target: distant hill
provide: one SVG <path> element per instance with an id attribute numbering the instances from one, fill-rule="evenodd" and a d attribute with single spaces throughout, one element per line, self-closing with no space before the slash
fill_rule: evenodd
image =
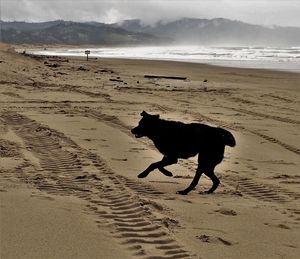
<path id="1" fill-rule="evenodd" d="M 112 44 L 143 44 L 147 43 L 152 44 L 160 42 L 162 40 L 155 36 L 141 32 L 130 32 L 122 28 L 116 28 L 110 25 L 94 22 L 86 23 L 82 23 L 59 21 L 52 21 L 54 22 L 36 23 L 14 22 L 0 22 L 1 30 L 1 42 L 14 43 L 43 44 L 101 44 L 105 45 Z"/>
<path id="2" fill-rule="evenodd" d="M 65 22 L 62 20 L 56 20 L 54 21 L 53 21 L 37 23 L 17 22 L 19 21 L 11 22 L 6 22 L 0 21 L 2 33 L 7 30 L 12 29 L 21 32 L 35 30 L 42 30 L 59 24 Z"/>
<path id="3" fill-rule="evenodd" d="M 296 27 L 281 27 L 277 26 L 271 27 L 249 24 L 243 22 L 220 18 L 214 19 L 199 19 L 186 18 L 167 23 L 159 22 L 152 26 L 145 25 L 139 20 L 127 20 L 112 24 L 107 24 L 95 22 L 77 23 L 79 22 L 68 22 L 61 20 L 39 23 L 13 22 L 6 22 L 0 21 L 1 36 L 0 41 L 11 43 L 51 44 L 55 43 L 60 44 L 99 44 L 103 45 L 122 44 L 146 45 L 161 44 L 181 44 L 220 45 L 224 46 L 228 45 L 275 46 L 300 46 L 300 28 Z"/>
<path id="4" fill-rule="evenodd" d="M 142 32 L 154 35 L 158 37 L 165 37 L 172 38 L 176 43 L 181 44 L 219 45 L 231 45 L 274 46 L 300 46 L 300 28 L 296 27 L 279 27 L 281 26 L 267 27 L 258 25 L 248 24 L 243 22 L 220 18 L 212 19 L 200 19 L 185 18 L 167 23 L 160 22 L 153 26 L 144 25 L 140 20 L 126 20 L 116 24 L 119 27 L 136 32 Z"/>

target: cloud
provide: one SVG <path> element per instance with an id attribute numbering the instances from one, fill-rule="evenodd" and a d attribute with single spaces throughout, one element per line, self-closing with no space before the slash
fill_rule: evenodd
<path id="1" fill-rule="evenodd" d="M 252 23 L 270 25 L 274 24 L 283 25 L 300 26 L 300 0 L 286 0 L 284 1 L 276 0 L 188 0 L 184 1 L 180 0 L 0 0 L 1 14 L 1 20 L 19 20 L 34 22 L 60 19 L 76 21 L 96 21 L 110 23 L 116 22 L 125 19 L 131 19 L 138 18 L 149 24 L 156 22 L 159 20 L 168 21 L 184 17 L 205 18 L 213 18 L 220 17 Z"/>

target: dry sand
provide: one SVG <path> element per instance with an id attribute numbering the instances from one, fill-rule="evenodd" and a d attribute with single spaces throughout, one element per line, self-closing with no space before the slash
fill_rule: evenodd
<path id="1" fill-rule="evenodd" d="M 99 59 L 95 60 L 56 58 L 37 58 L 16 54 L 10 46 L 0 45 L 0 140 L 1 258 L 199 258 L 299 258 L 300 252 L 300 188 L 299 162 L 300 150 L 300 74 L 261 70 L 226 68 L 197 64 L 174 62 Z M 237 147 L 227 148 L 224 161 L 215 169 L 222 183 L 213 195 L 203 194 L 212 183 L 204 176 L 195 190 L 186 196 L 175 195 L 176 191 L 184 188 L 191 182 L 196 166 L 196 159 L 183 160 L 169 168 L 175 177 L 169 178 L 156 171 L 144 179 L 136 179 L 137 175 L 151 163 L 162 157 L 148 139 L 134 139 L 129 130 L 138 123 L 141 110 L 160 114 L 162 118 L 180 120 L 186 122 L 201 122 L 229 129 L 237 138 Z M 144 78 L 144 74 L 188 77 L 187 80 L 157 79 Z"/>

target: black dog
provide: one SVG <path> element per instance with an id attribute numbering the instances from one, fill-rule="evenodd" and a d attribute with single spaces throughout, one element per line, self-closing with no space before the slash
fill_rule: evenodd
<path id="1" fill-rule="evenodd" d="M 213 181 L 213 186 L 209 189 L 208 193 L 213 193 L 220 183 L 219 179 L 215 176 L 214 171 L 215 166 L 223 160 L 225 145 L 232 147 L 236 145 L 235 139 L 231 133 L 225 129 L 209 126 L 204 124 L 196 123 L 187 124 L 180 122 L 163 120 L 159 118 L 159 115 L 151 115 L 144 111 L 141 114 L 142 118 L 137 126 L 130 131 L 138 138 L 146 136 L 151 139 L 157 148 L 164 156 L 162 160 L 152 164 L 144 171 L 137 176 L 140 178 L 144 178 L 152 171 L 157 169 L 167 176 L 172 176 L 172 173 L 163 167 L 173 164 L 176 164 L 179 158 L 188 158 L 198 154 L 198 167 L 195 176 L 190 185 L 184 190 L 176 192 L 179 194 L 185 195 L 195 188 L 203 172 Z"/>

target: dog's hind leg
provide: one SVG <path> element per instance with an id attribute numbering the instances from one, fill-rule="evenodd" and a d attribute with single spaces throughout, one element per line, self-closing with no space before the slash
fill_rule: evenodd
<path id="1" fill-rule="evenodd" d="M 179 191 L 178 190 L 177 194 L 186 195 L 192 190 L 195 188 L 199 181 L 201 176 L 204 171 L 202 167 L 201 168 L 199 164 L 195 175 L 191 183 L 185 190 Z"/>
<path id="2" fill-rule="evenodd" d="M 204 173 L 213 181 L 213 185 L 209 191 L 206 193 L 213 193 L 217 188 L 220 182 L 218 178 L 215 176 L 214 171 L 215 166 L 221 162 L 223 158 L 222 151 L 218 157 L 214 153 L 214 157 L 212 159 L 211 156 L 201 156 L 199 153 L 198 160 L 198 165 L 196 173 L 189 187 L 182 191 L 178 191 L 177 193 L 180 194 L 185 195 L 189 192 L 195 188 L 199 181 L 202 174 Z"/>
<path id="3" fill-rule="evenodd" d="M 225 145 L 220 143 L 218 143 L 218 145 L 213 146 L 213 152 L 208 152 L 202 155 L 202 158 L 199 153 L 198 162 L 203 164 L 204 168 L 204 173 L 211 179 L 213 184 L 212 186 L 206 193 L 210 194 L 214 192 L 218 187 L 220 183 L 220 181 L 216 175 L 215 176 L 214 170 L 217 165 L 222 162 L 224 155 Z"/>
<path id="4" fill-rule="evenodd" d="M 150 172 L 156 169 L 158 169 L 163 173 L 168 176 L 172 176 L 172 173 L 162 167 L 164 167 L 173 164 L 177 163 L 177 158 L 172 158 L 164 156 L 162 160 L 158 162 L 154 163 L 151 164 L 148 168 L 138 175 L 138 178 L 143 178 L 147 176 Z"/>
<path id="5" fill-rule="evenodd" d="M 205 176 L 206 175 L 212 180 L 213 184 L 213 186 L 206 192 L 209 194 L 213 193 L 216 190 L 220 183 L 220 181 L 214 173 L 214 167 L 209 169 L 208 168 L 205 172 Z"/>

